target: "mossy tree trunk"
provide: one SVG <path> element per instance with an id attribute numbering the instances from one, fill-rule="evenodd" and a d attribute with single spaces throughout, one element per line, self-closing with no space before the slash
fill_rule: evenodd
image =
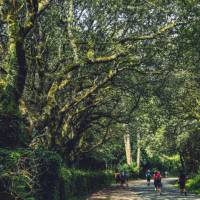
<path id="1" fill-rule="evenodd" d="M 3 61 L 4 67 L 7 72 L 7 75 L 5 79 L 5 83 L 3 91 L 3 101 L 1 102 L 0 115 L 0 127 L 1 131 L 0 138 L 0 146 L 16 146 L 20 144 L 20 134 L 22 134 L 23 121 L 22 121 L 19 109 L 20 105 L 20 101 L 22 97 L 24 90 L 26 81 L 27 73 L 27 64 L 26 57 L 25 42 L 27 35 L 33 28 L 36 20 L 39 15 L 44 11 L 48 5 L 49 1 L 40 1 L 39 4 L 37 0 L 33 1 L 27 1 L 2 1 L 0 8 L 5 25 L 8 39 L 7 46 L 7 52 L 6 56 Z M 22 16 L 27 16 L 23 20 Z"/>
<path id="2" fill-rule="evenodd" d="M 19 105 L 24 89 L 26 78 L 26 61 L 24 45 L 24 41 L 25 37 L 21 29 L 17 26 L 17 22 L 15 14 L 15 9 L 13 8 L 10 14 L 11 20 L 8 24 L 8 37 L 9 35 L 8 48 L 7 56 L 5 59 L 6 65 L 8 69 L 7 81 L 6 83 L 3 100 L 1 113 L 1 134 L 0 136 L 1 146 L 15 146 L 19 144 L 21 128 L 21 122 L 19 109 Z"/>

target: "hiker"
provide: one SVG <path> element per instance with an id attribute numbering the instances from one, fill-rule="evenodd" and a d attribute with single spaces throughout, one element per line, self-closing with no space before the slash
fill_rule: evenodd
<path id="1" fill-rule="evenodd" d="M 181 195 L 182 194 L 184 193 L 186 197 L 187 194 L 185 185 L 186 183 L 186 177 L 185 173 L 181 172 L 180 173 L 180 174 L 178 178 L 179 178 L 178 181 Z"/>
<path id="2" fill-rule="evenodd" d="M 120 183 L 123 188 L 124 184 L 128 187 L 128 178 L 127 174 L 123 171 L 121 172 L 120 173 Z"/>
<path id="3" fill-rule="evenodd" d="M 164 174 L 165 174 L 165 178 L 169 177 L 168 176 L 168 171 L 165 171 Z"/>
<path id="4" fill-rule="evenodd" d="M 156 192 L 160 193 L 161 196 L 161 189 L 162 185 L 161 180 L 161 175 L 159 171 L 156 171 L 153 176 L 154 182 L 154 184 Z"/>
<path id="5" fill-rule="evenodd" d="M 120 174 L 117 170 L 114 176 L 115 176 L 116 185 L 118 183 L 120 183 Z"/>
<path id="6" fill-rule="evenodd" d="M 126 185 L 128 188 L 128 183 L 130 175 L 129 176 L 129 172 L 125 172 Z"/>
<path id="7" fill-rule="evenodd" d="M 146 176 L 147 183 L 148 187 L 150 185 L 151 175 L 151 171 L 148 169 L 146 172 L 145 176 Z"/>

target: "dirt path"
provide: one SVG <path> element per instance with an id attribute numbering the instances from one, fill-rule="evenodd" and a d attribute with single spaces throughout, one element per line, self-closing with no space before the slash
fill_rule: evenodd
<path id="1" fill-rule="evenodd" d="M 94 194 L 86 200 L 156 200 L 154 199 L 163 200 L 200 200 L 200 197 L 193 194 L 189 194 L 185 197 L 184 195 L 180 195 L 179 191 L 173 186 L 175 179 L 173 178 L 169 178 L 167 179 L 163 179 L 163 183 L 162 194 L 161 196 L 155 192 L 154 187 L 152 182 L 150 186 L 147 186 L 145 181 L 144 180 L 130 181 L 129 183 L 129 187 L 127 188 L 122 188 L 116 185 L 111 186 L 111 187 L 98 192 Z"/>

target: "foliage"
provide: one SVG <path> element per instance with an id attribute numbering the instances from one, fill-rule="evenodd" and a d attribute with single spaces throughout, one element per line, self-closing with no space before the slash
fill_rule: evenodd
<path id="1" fill-rule="evenodd" d="M 131 165 L 125 164 L 118 165 L 118 167 L 117 167 L 120 172 L 125 172 L 129 174 L 130 178 L 134 178 L 138 177 L 139 173 L 139 169 L 137 167 L 136 163 L 134 162 L 133 161 Z"/>
<path id="2" fill-rule="evenodd" d="M 200 188 L 199 190 L 200 186 L 200 179 L 199 170 L 198 173 L 188 180 L 186 184 L 188 190 L 192 192 L 194 192 L 198 194 L 200 194 Z"/>
<path id="3" fill-rule="evenodd" d="M 61 163 L 61 159 L 56 153 L 48 151 L 44 151 L 43 149 L 38 149 L 35 153 L 36 158 L 38 158 L 37 163 L 39 166 L 35 175 L 37 178 L 37 183 L 34 187 L 35 193 L 35 198 L 39 200 L 45 200 L 43 199 L 50 200 L 55 200 L 59 199 L 59 178 Z"/>
<path id="4" fill-rule="evenodd" d="M 27 151 L 23 153 L 21 150 L 12 151 L 5 149 L 0 149 L 1 159 L 1 190 L 3 191 L 7 191 L 8 193 L 13 194 L 17 197 L 23 198 L 27 198 L 32 197 L 33 193 L 32 192 L 33 186 L 30 182 L 31 177 L 27 176 L 29 170 L 26 170 L 26 168 L 22 167 L 23 163 L 23 159 L 30 158 L 30 153 Z"/>
<path id="5" fill-rule="evenodd" d="M 2 15 L 3 26 L 1 26 L 2 40 L 1 50 L 5 55 L 0 58 L 3 73 L 1 78 L 5 81 L 6 89 L 10 84 L 14 89 L 9 95 L 16 103 L 16 107 L 19 108 L 22 100 L 26 108 L 24 114 L 29 122 L 29 129 L 33 138 L 42 138 L 36 142 L 48 149 L 57 150 L 70 164 L 75 163 L 82 153 L 92 151 L 110 138 L 114 137 L 117 128 L 116 123 L 129 123 L 132 113 L 138 106 L 140 99 L 145 99 L 150 83 L 157 79 L 157 75 L 164 70 L 168 71 L 168 65 L 163 64 L 172 52 L 166 51 L 168 46 L 174 41 L 174 34 L 180 27 L 176 27 L 176 21 L 188 21 L 182 17 L 182 13 L 178 13 L 180 7 L 177 2 L 168 4 L 164 1 L 159 2 L 159 7 L 150 2 L 126 1 L 116 1 L 110 0 L 106 2 L 102 0 L 95 2 L 74 0 L 70 1 L 63 0 L 60 2 L 53 0 L 29 2 L 20 0 L 16 4 L 9 1 L 3 1 L 0 8 Z M 163 9 L 164 15 L 159 11 Z"/>
<path id="6" fill-rule="evenodd" d="M 52 152 L 48 152 L 43 150 L 37 150 L 33 152 L 31 150 L 19 149 L 13 151 L 6 149 L 0 149 L 1 159 L 1 187 L 3 191 L 6 191 L 10 194 L 22 199 L 34 198 L 35 199 L 56 199 L 58 190 L 59 172 L 61 161 L 60 157 L 56 154 Z M 51 195 L 49 198 L 49 191 Z"/>
<path id="7" fill-rule="evenodd" d="M 76 169 L 72 169 L 62 168 L 61 171 L 62 184 L 61 189 L 61 200 L 71 200 L 72 198 L 84 196 L 100 189 L 103 187 L 110 185 L 113 180 L 114 174 L 110 171 L 102 172 L 82 171 Z"/>
<path id="8" fill-rule="evenodd" d="M 163 175 L 165 171 L 168 171 L 170 175 L 177 175 L 180 169 L 181 169 L 179 155 L 171 156 L 162 155 L 158 155 L 153 157 L 148 157 L 146 161 L 147 162 L 143 164 L 145 170 L 147 169 L 151 169 L 152 172 L 159 170 Z"/>
<path id="9" fill-rule="evenodd" d="M 63 200 L 67 199 L 78 198 L 86 195 L 110 184 L 113 180 L 113 173 L 110 171 L 103 172 L 103 171 L 96 172 L 88 171 L 83 171 L 75 169 L 68 169 L 64 167 L 61 158 L 56 153 L 48 151 L 44 151 L 43 149 L 38 149 L 32 152 L 31 150 L 26 149 L 16 149 L 15 151 L 1 148 L 0 151 L 0 177 L 0 193 L 7 191 L 7 193 L 21 199 L 42 200 Z"/>

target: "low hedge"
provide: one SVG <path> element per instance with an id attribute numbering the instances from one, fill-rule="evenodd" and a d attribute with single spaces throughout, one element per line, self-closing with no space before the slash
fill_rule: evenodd
<path id="1" fill-rule="evenodd" d="M 0 199 L 5 199 L 5 194 L 8 194 L 8 199 L 11 199 L 11 195 L 16 198 L 24 200 L 74 200 L 100 189 L 108 185 L 112 182 L 113 176 L 111 172 L 87 172 L 75 169 L 68 169 L 62 166 L 62 159 L 55 152 L 47 151 L 40 149 L 34 151 L 25 149 L 21 149 L 11 150 L 3 148 L 0 148 Z"/>
<path id="2" fill-rule="evenodd" d="M 29 182 L 31 182 L 29 174 L 30 173 L 21 166 L 22 162 L 20 161 L 24 160 L 26 163 L 25 158 L 30 158 L 31 156 L 30 152 L 26 151 L 23 151 L 19 149 L 15 150 L 11 150 L 2 148 L 0 150 L 0 200 L 2 197 L 5 198 L 5 194 L 9 200 L 13 195 L 13 198 L 32 200 L 33 199 L 33 195 L 32 190 L 34 185 Z M 25 167 L 28 168 L 28 166 Z"/>
<path id="3" fill-rule="evenodd" d="M 109 171 L 105 172 L 89 172 L 82 171 L 75 169 L 68 169 L 63 167 L 61 170 L 61 178 L 62 183 L 61 190 L 61 196 L 60 200 L 69 200 L 78 198 L 84 196 L 100 189 L 111 184 L 113 180 L 113 173 Z"/>

